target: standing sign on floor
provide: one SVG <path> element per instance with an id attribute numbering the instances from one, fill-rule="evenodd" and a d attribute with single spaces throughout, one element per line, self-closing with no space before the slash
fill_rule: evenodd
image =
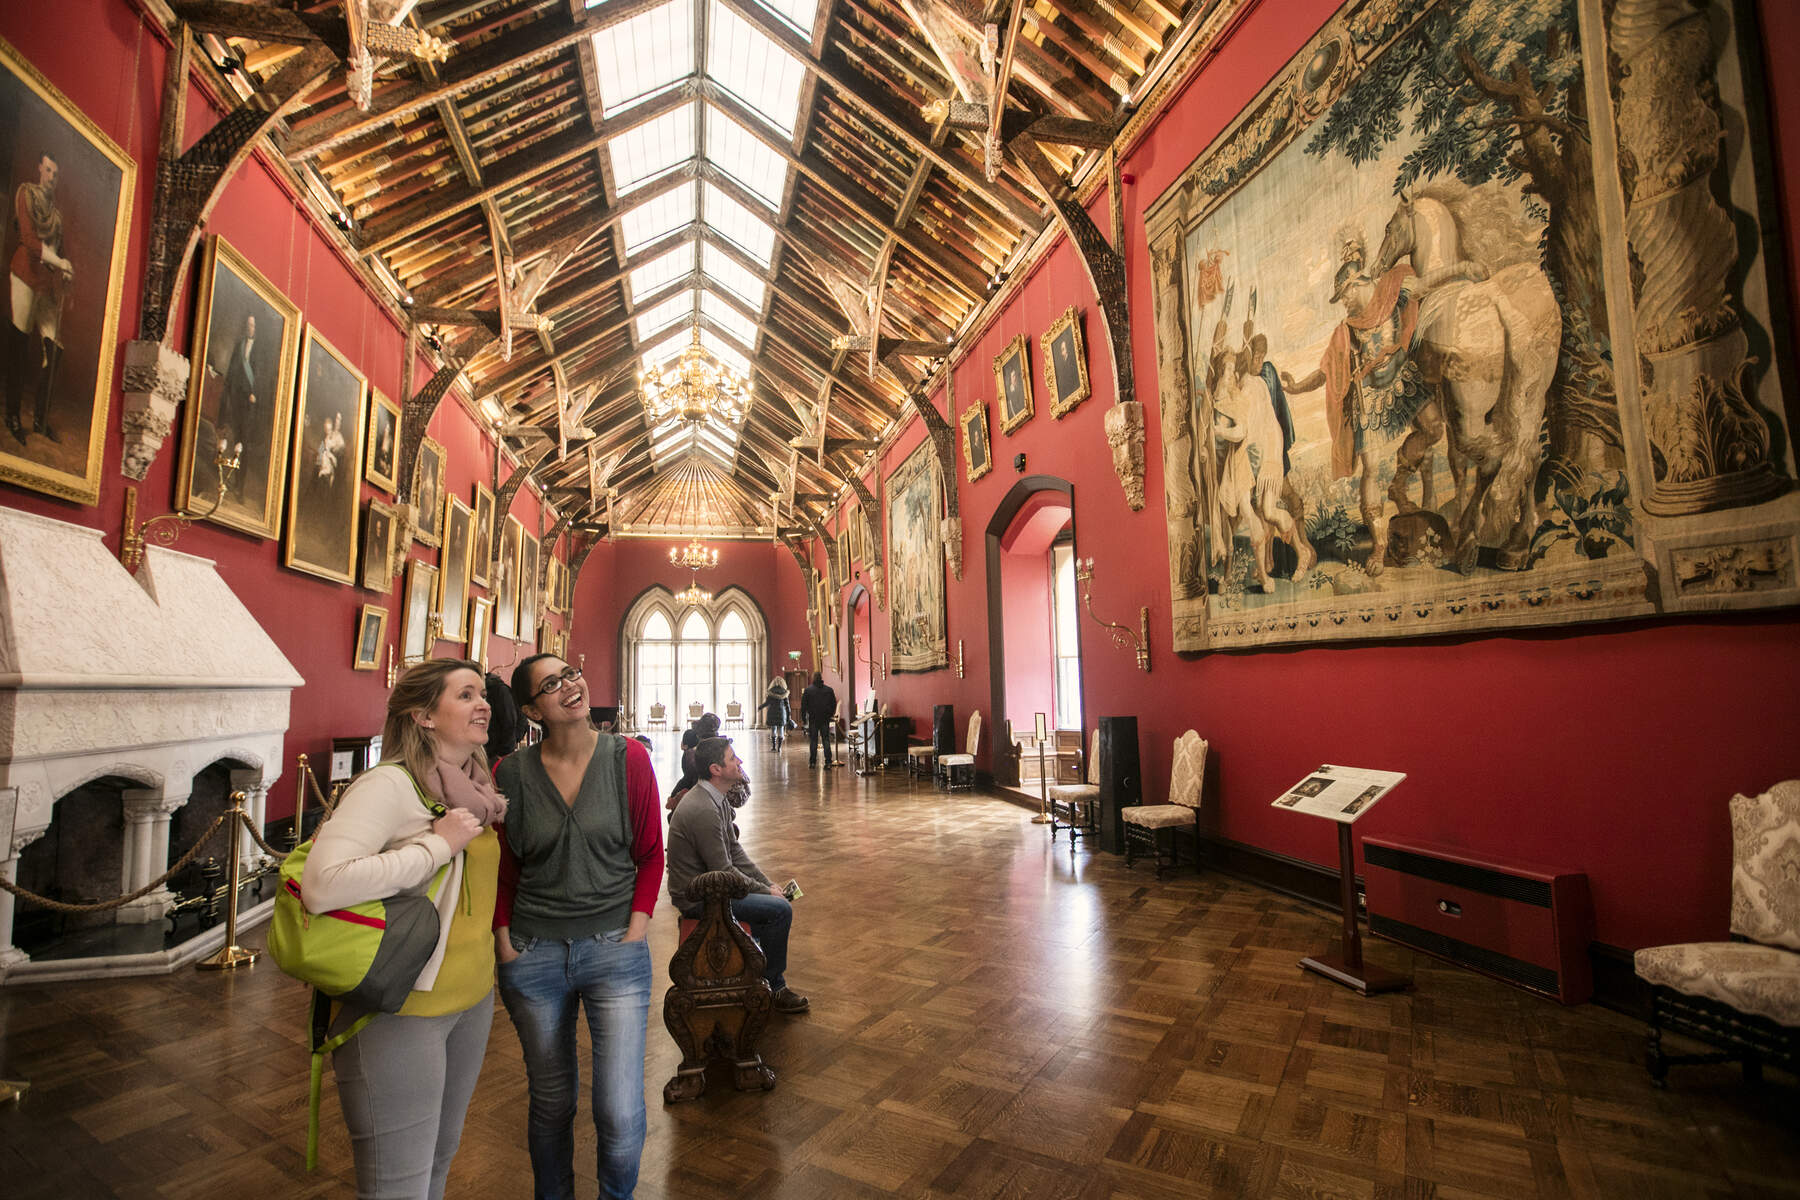
<path id="1" fill-rule="evenodd" d="M 1403 989 L 1411 983 L 1409 978 L 1364 962 L 1357 912 L 1352 824 L 1406 777 L 1404 773 L 1357 768 L 1328 764 L 1316 768 L 1272 802 L 1271 806 L 1336 821 L 1340 855 L 1340 895 L 1344 937 L 1339 952 L 1308 956 L 1298 965 L 1366 995 Z"/>

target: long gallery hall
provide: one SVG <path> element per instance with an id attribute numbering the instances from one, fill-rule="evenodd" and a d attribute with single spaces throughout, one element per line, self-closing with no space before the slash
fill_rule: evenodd
<path id="1" fill-rule="evenodd" d="M 1745 1197 L 1800 1193 L 1800 312 L 1800 8 L 1792 0 L 61 0 L 0 6 L 0 1197 L 723 1197 Z"/>

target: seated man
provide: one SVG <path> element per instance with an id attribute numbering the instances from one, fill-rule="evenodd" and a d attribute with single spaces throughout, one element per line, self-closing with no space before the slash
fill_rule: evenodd
<path id="1" fill-rule="evenodd" d="M 690 895 L 692 880 L 708 871 L 733 871 L 751 884 L 751 894 L 732 902 L 732 916 L 748 925 L 766 956 L 765 976 L 772 990 L 775 1011 L 792 1015 L 807 1011 L 810 1002 L 785 985 L 785 968 L 792 907 L 788 899 L 775 889 L 741 847 L 728 796 L 744 781 L 742 766 L 728 738 L 715 736 L 701 740 L 695 752 L 698 779 L 682 798 L 670 818 L 666 842 L 670 897 L 684 917 L 698 918 L 703 910 L 699 900 Z"/>

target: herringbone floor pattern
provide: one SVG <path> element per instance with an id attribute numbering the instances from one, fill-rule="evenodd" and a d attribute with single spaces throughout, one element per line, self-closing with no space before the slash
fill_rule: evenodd
<path id="1" fill-rule="evenodd" d="M 1641 1065 L 1642 1027 L 1594 1007 L 1571 1010 L 1378 942 L 1370 957 L 1416 974 L 1413 992 L 1367 1000 L 1295 969 L 1298 957 L 1329 945 L 1332 916 L 1219 876 L 1152 878 L 1149 869 L 1048 839 L 1017 806 L 976 794 L 946 795 L 897 774 L 871 780 L 809 771 L 791 746 L 784 760 L 750 753 L 757 794 L 740 816 L 747 846 L 772 877 L 802 880 L 789 979 L 814 1002 L 809 1016 L 775 1022 L 763 1048 L 780 1081 L 771 1094 L 738 1095 L 720 1072 L 701 1101 L 664 1109 L 659 1090 L 679 1059 L 653 1002 L 646 1081 L 651 1117 L 639 1195 L 654 1198 L 929 1196 L 1049 1198 L 1244 1196 L 1443 1198 L 1756 1196 L 1800 1193 L 1800 1148 L 1791 1080 L 1747 1091 L 1730 1068 L 1678 1068 L 1670 1092 L 1651 1090 Z M 33 1082 L 26 1104 L 0 1112 L 0 1194 L 15 1200 L 103 1197 L 301 1197 L 349 1195 L 349 1148 L 328 1082 L 321 1171 L 304 1172 L 303 991 L 265 963 L 234 977 L 197 975 L 0 990 L 0 1075 Z M 527 1197 L 524 1072 L 510 1023 L 501 1012 L 451 1184 L 451 1197 Z M 654 959 L 667 964 L 675 922 L 666 907 L 653 924 Z M 577 1164 L 593 1162 L 583 1102 Z"/>

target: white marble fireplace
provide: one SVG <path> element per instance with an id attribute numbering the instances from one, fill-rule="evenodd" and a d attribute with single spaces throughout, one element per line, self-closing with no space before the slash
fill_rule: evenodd
<path id="1" fill-rule="evenodd" d="M 107 897 L 133 892 L 161 874 L 187 847 L 169 845 L 170 816 L 190 799 L 196 774 L 217 761 L 233 762 L 229 785 L 246 793 L 251 820 L 262 828 L 268 788 L 281 772 L 291 693 L 305 682 L 208 561 L 151 546 L 135 578 L 126 572 L 97 530 L 0 508 L 0 877 L 15 882 L 21 853 L 53 827 L 59 799 L 98 781 L 113 781 L 122 818 L 116 882 L 107 856 L 97 882 Z M 0 983 L 166 971 L 218 948 L 224 932 L 219 925 L 168 951 L 36 962 L 12 944 L 15 898 L 0 890 Z M 161 888 L 117 911 L 121 924 L 158 922 L 175 898 Z M 242 832 L 202 853 L 235 853 L 248 864 L 260 853 Z M 251 910 L 247 923 L 267 914 Z"/>

